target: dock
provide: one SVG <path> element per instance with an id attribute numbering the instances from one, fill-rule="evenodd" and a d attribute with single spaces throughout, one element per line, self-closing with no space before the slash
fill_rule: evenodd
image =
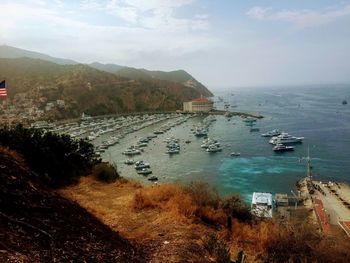
<path id="1" fill-rule="evenodd" d="M 248 117 L 257 118 L 255 119 L 260 119 L 264 118 L 264 116 L 260 114 L 256 113 L 239 112 L 235 111 L 216 110 L 215 110 L 211 110 L 213 111 L 208 112 L 209 114 L 214 115 L 224 115 L 229 117 L 232 116 L 239 116 L 244 118 Z"/>
<path id="2" fill-rule="evenodd" d="M 303 193 L 307 198 L 306 202 L 308 207 L 313 209 L 319 225 L 324 235 L 334 235 L 335 231 L 334 230 L 339 228 L 350 238 L 350 184 L 334 182 L 311 181 L 308 179 L 304 179 L 308 184 L 308 188 L 304 187 Z"/>

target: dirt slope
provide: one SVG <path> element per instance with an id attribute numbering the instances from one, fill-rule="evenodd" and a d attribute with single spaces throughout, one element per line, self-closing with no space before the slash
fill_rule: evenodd
<path id="1" fill-rule="evenodd" d="M 103 224 L 76 203 L 66 199 L 41 185 L 27 168 L 22 160 L 14 153 L 0 148 L 0 262 L 145 262 L 147 259 L 139 253 L 137 248 L 124 238 Z"/>

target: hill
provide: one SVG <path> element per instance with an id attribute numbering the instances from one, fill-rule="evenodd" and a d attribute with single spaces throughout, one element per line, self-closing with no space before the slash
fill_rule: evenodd
<path id="1" fill-rule="evenodd" d="M 88 65 L 93 68 L 104 71 L 111 73 L 115 73 L 124 68 L 124 66 L 113 64 L 104 64 L 97 62 L 92 62 L 94 63 L 88 64 Z"/>
<path id="2" fill-rule="evenodd" d="M 1 172 L 0 177 L 0 204 L 1 208 L 0 217 L 0 262 L 145 262 L 145 259 L 131 243 L 103 224 L 95 217 L 90 214 L 76 203 L 62 197 L 55 192 L 48 189 L 39 182 L 36 175 L 30 171 L 23 160 L 17 153 L 1 148 L 0 153 Z"/>
<path id="3" fill-rule="evenodd" d="M 181 84 L 194 89 L 198 91 L 201 95 L 209 97 L 214 96 L 204 85 L 199 82 L 192 76 L 184 70 L 179 70 L 167 72 L 163 71 L 152 71 L 144 69 L 138 69 L 130 67 L 124 67 L 119 65 L 111 64 L 101 64 L 96 62 L 88 65 L 100 70 L 103 70 L 112 73 L 114 73 L 119 76 L 124 77 L 135 80 L 152 80 L 156 79 L 161 80 L 168 81 Z"/>
<path id="4" fill-rule="evenodd" d="M 76 64 L 78 64 L 78 62 L 68 59 L 57 58 L 37 52 L 30 51 L 18 48 L 5 45 L 1 45 L 0 48 L 0 58 L 20 58 L 25 57 L 44 60 L 63 65 Z"/>
<path id="5" fill-rule="evenodd" d="M 89 114 L 96 115 L 136 111 L 161 111 L 181 109 L 183 101 L 189 100 L 199 96 L 202 94 L 195 89 L 181 84 L 169 81 L 156 79 L 148 79 L 132 80 L 103 71 L 98 70 L 82 64 L 70 65 L 60 65 L 39 59 L 21 58 L 15 59 L 0 59 L 0 78 L 6 79 L 9 97 L 14 98 L 13 102 L 19 111 L 24 104 L 30 107 L 34 106 L 45 111 L 45 116 L 49 116 L 56 119 L 79 116 L 83 111 Z M 54 108 L 50 110 L 46 110 L 47 103 L 56 103 L 57 100 L 63 100 L 65 104 L 59 108 Z"/>

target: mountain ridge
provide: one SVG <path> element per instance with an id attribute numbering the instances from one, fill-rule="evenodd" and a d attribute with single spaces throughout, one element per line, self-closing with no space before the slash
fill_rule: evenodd
<path id="1" fill-rule="evenodd" d="M 156 79 L 174 82 L 196 89 L 200 95 L 211 97 L 213 95 L 203 84 L 199 82 L 192 76 L 186 71 L 181 69 L 167 72 L 166 71 L 156 70 L 139 69 L 110 63 L 105 64 L 98 62 L 94 62 L 89 64 L 84 64 L 93 68 L 110 73 L 115 74 L 118 76 L 135 80 L 149 80 Z M 31 51 L 26 50 L 6 45 L 2 45 L 0 48 L 0 58 L 7 58 L 12 59 L 26 57 L 34 59 L 39 59 L 55 63 L 61 65 L 74 65 L 83 64 L 70 59 L 64 59 L 50 56 L 42 53 Z"/>
<path id="2" fill-rule="evenodd" d="M 60 65 L 40 59 L 23 58 L 9 59 L 0 58 L 0 78 L 6 78 L 8 94 L 19 114 L 26 112 L 33 111 L 33 107 L 46 112 L 45 116 L 50 119 L 60 119 L 78 117 L 84 112 L 93 115 L 99 115 L 132 112 L 155 111 L 171 111 L 181 109 L 183 102 L 200 96 L 200 92 L 193 88 L 185 86 L 179 83 L 156 79 L 144 80 L 133 80 L 110 73 L 92 68 L 85 64 L 65 65 Z M 52 111 L 46 107 L 52 108 L 52 104 L 57 104 L 57 100 L 65 102 L 63 107 L 55 107 Z M 28 108 L 21 108 L 26 104 Z"/>

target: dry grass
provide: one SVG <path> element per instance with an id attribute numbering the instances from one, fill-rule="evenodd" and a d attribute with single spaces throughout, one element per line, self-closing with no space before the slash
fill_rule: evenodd
<path id="1" fill-rule="evenodd" d="M 60 193 L 66 197 L 76 201 L 101 220 L 123 236 L 136 243 L 146 245 L 151 257 L 150 262 L 211 262 L 208 258 L 209 255 L 203 247 L 200 240 L 210 229 L 200 224 L 190 224 L 193 211 L 187 207 L 192 201 L 181 189 L 174 185 L 150 186 L 142 187 L 139 183 L 132 181 L 122 182 L 118 180 L 116 183 L 106 184 L 96 181 L 89 177 L 81 178 L 80 184 L 60 190 Z M 181 215 L 176 218 L 176 214 Z"/>
<path id="2" fill-rule="evenodd" d="M 201 188 L 201 192 L 194 191 L 190 191 L 185 187 L 179 185 L 169 184 L 165 184 L 142 188 L 136 192 L 130 206 L 136 211 L 158 208 L 166 211 L 171 214 L 174 219 L 182 221 L 190 220 L 194 221 L 201 220 L 207 223 L 215 225 L 219 224 L 224 225 L 227 217 L 226 213 L 218 207 L 218 202 L 212 202 L 216 197 L 205 191 L 205 188 Z"/>
<path id="3" fill-rule="evenodd" d="M 243 222 L 233 218 L 231 231 L 225 228 L 228 213 L 227 206 L 223 206 L 221 201 L 217 201 L 215 193 L 202 187 L 195 187 L 190 190 L 186 187 L 170 184 L 143 186 L 134 181 L 120 181 L 110 184 L 100 183 L 88 177 L 82 179 L 79 185 L 67 188 L 60 192 L 65 196 L 75 200 L 105 223 L 125 237 L 137 243 L 147 245 L 152 256 L 150 262 L 212 262 L 215 252 L 210 256 L 208 250 L 204 248 L 204 237 L 213 232 L 218 238 L 218 242 L 223 239 L 233 258 L 237 257 L 238 252 L 242 250 L 248 257 L 248 262 L 341 262 L 350 257 L 349 241 L 323 238 L 309 221 L 301 225 L 302 221 L 283 223 L 275 221 Z"/>

